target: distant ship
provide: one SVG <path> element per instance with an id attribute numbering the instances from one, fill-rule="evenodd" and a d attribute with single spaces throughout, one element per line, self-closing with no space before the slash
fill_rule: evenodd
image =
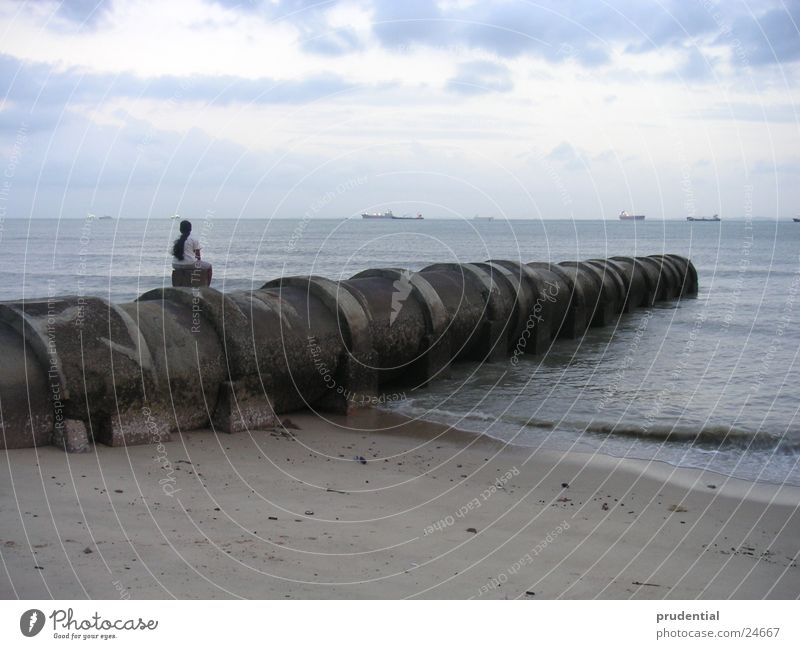
<path id="1" fill-rule="evenodd" d="M 645 219 L 645 215 L 632 215 L 627 213 L 624 209 L 619 215 L 619 220 L 630 220 L 639 221 Z"/>
<path id="2" fill-rule="evenodd" d="M 686 217 L 686 221 L 695 222 L 697 221 L 702 222 L 717 222 L 722 221 L 717 214 L 710 217 Z"/>
<path id="3" fill-rule="evenodd" d="M 493 221 L 494 217 L 492 216 L 480 216 L 476 214 L 473 218 L 474 221 Z"/>
<path id="4" fill-rule="evenodd" d="M 112 216 L 108 215 L 104 215 L 100 217 L 99 216 L 99 220 L 112 220 Z"/>
<path id="5" fill-rule="evenodd" d="M 362 219 L 391 219 L 395 217 L 390 209 L 388 211 L 380 213 L 362 213 Z"/>
<path id="6" fill-rule="evenodd" d="M 794 217 L 793 220 L 795 222 L 800 222 L 800 217 Z"/>
<path id="7" fill-rule="evenodd" d="M 180 218 L 180 215 L 178 214 L 174 214 L 169 217 L 169 218 L 173 220 L 176 220 Z"/>
<path id="8" fill-rule="evenodd" d="M 394 215 L 390 209 L 385 212 L 379 213 L 362 213 L 361 215 L 363 219 L 382 219 L 405 220 L 419 220 L 424 218 L 420 212 L 416 217 L 408 216 L 409 215 L 398 216 Z"/>

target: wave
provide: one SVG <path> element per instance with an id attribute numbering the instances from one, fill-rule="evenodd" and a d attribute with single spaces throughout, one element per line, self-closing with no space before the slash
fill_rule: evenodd
<path id="1" fill-rule="evenodd" d="M 559 430 L 579 435 L 584 433 L 593 436 L 623 437 L 639 439 L 648 442 L 673 445 L 689 445 L 699 451 L 714 451 L 732 449 L 759 451 L 776 451 L 782 454 L 800 454 L 800 441 L 777 436 L 766 432 L 758 432 L 721 425 L 712 425 L 699 428 L 651 425 L 636 425 L 626 422 L 593 422 L 588 424 L 577 421 L 521 418 L 507 415 L 502 418 L 482 411 L 460 412 L 450 410 L 415 406 L 408 404 L 395 408 L 406 415 L 456 425 L 472 432 L 485 433 L 487 428 L 496 426 L 504 428 L 516 435 L 523 428 L 547 431 Z"/>
<path id="2" fill-rule="evenodd" d="M 728 426 L 716 425 L 704 426 L 699 429 L 688 427 L 631 425 L 626 423 L 593 423 L 582 427 L 584 431 L 591 434 L 627 437 L 662 443 L 690 445 L 703 449 L 714 450 L 736 448 L 746 450 L 776 450 L 782 453 L 792 454 L 800 453 L 800 442 L 776 436 L 766 432 L 755 432 Z"/>

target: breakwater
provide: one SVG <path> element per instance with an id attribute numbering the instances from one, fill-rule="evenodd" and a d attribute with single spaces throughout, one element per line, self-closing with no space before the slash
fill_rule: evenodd
<path id="1" fill-rule="evenodd" d="M 471 264 L 433 264 L 416 273 L 398 269 L 370 269 L 338 282 L 317 276 L 284 277 L 268 282 L 257 290 L 222 293 L 210 288 L 161 288 L 145 293 L 132 303 L 114 304 L 96 297 L 70 296 L 0 303 L 0 351 L 4 368 L 0 376 L 1 446 L 15 448 L 54 444 L 74 453 L 87 450 L 96 442 L 113 445 L 166 442 L 172 432 L 210 427 L 226 434 L 274 425 L 275 415 L 306 407 L 337 412 L 378 400 L 385 391 L 413 390 L 446 373 L 451 363 L 466 360 L 489 362 L 545 352 L 556 337 L 579 338 L 589 327 L 609 325 L 630 309 L 697 294 L 697 272 L 689 260 L 673 254 L 644 257 L 620 257 L 554 264 L 494 260 Z"/>

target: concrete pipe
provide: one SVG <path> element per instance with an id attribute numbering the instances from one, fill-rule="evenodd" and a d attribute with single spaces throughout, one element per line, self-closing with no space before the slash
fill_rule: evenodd
<path id="1" fill-rule="evenodd" d="M 143 300 L 120 306 L 134 321 L 150 352 L 161 401 L 165 402 L 166 417 L 170 431 L 182 431 L 207 427 L 217 405 L 220 385 L 227 376 L 224 350 L 221 339 L 189 289 L 160 289 L 164 294 L 171 295 L 173 299 Z M 178 296 L 187 296 L 186 300 L 176 299 Z"/>
<path id="2" fill-rule="evenodd" d="M 169 421 L 158 397 L 158 385 L 151 356 L 132 318 L 120 307 L 96 297 L 66 296 L 40 300 L 0 304 L 0 320 L 17 331 L 30 346 L 40 365 L 48 368 L 54 412 L 55 428 L 59 443 L 72 450 L 82 450 L 89 441 L 99 441 L 113 446 L 160 441 L 169 437 Z"/>
<path id="3" fill-rule="evenodd" d="M 611 278 L 607 273 L 600 272 L 593 266 L 584 262 L 563 262 L 558 265 L 573 273 L 573 280 L 576 284 L 581 286 L 586 301 L 587 317 L 589 321 L 589 326 L 596 327 L 609 325 L 615 320 L 621 306 L 621 296 Z"/>
<path id="4" fill-rule="evenodd" d="M 696 296 L 698 292 L 698 279 L 697 272 L 693 264 L 687 258 L 673 254 L 665 255 L 652 255 L 653 258 L 663 257 L 669 260 L 677 270 L 680 282 L 680 296 Z"/>
<path id="5" fill-rule="evenodd" d="M 565 291 L 560 292 L 558 276 L 541 273 L 526 264 L 504 260 L 489 260 L 491 264 L 507 268 L 519 282 L 522 295 L 519 302 L 524 305 L 531 305 L 522 310 L 527 312 L 523 329 L 516 339 L 512 341 L 512 354 L 541 354 L 546 352 L 569 317 L 570 303 Z M 548 283 L 548 277 L 553 279 L 553 284 Z"/>
<path id="6" fill-rule="evenodd" d="M 582 336 L 590 326 L 592 315 L 582 283 L 575 282 L 575 274 L 566 269 L 555 264 L 533 262 L 527 264 L 539 277 L 547 289 L 546 297 L 563 303 L 566 307 L 566 316 L 562 321 L 560 328 L 553 332 L 555 338 L 567 338 L 572 339 Z"/>
<path id="7" fill-rule="evenodd" d="M 370 331 L 379 365 L 377 369 L 379 386 L 405 380 L 413 387 L 424 384 L 447 371 L 451 357 L 449 326 L 450 320 L 449 314 L 438 294 L 422 274 L 400 269 L 370 269 L 357 274 L 343 283 L 359 300 L 370 318 Z"/>
<path id="8" fill-rule="evenodd" d="M 609 268 L 613 269 L 622 285 L 623 301 L 621 312 L 628 313 L 633 308 L 637 308 L 645 304 L 649 296 L 646 277 L 641 271 L 637 272 L 636 264 L 609 259 L 592 259 L 587 262 L 604 271 Z"/>
<path id="9" fill-rule="evenodd" d="M 510 353 L 514 355 L 545 353 L 556 337 L 580 337 L 590 325 L 609 324 L 621 310 L 652 304 L 655 300 L 697 294 L 697 274 L 690 260 L 673 255 L 547 264 L 495 260 L 474 264 L 435 264 L 415 273 L 397 269 L 371 269 L 338 283 L 318 276 L 288 277 L 267 282 L 261 289 L 224 294 L 209 288 L 162 288 L 145 293 L 134 303 L 114 305 L 98 298 L 66 297 L 0 304 L 0 346 L 5 370 L 0 378 L 0 410 L 4 449 L 53 443 L 71 452 L 88 450 L 94 441 L 114 445 L 165 441 L 171 432 L 212 426 L 216 431 L 235 432 L 272 426 L 277 414 L 305 407 L 343 412 L 376 396 L 380 385 L 396 383 L 417 387 L 443 374 L 454 360 L 491 360 Z"/>
<path id="10" fill-rule="evenodd" d="M 652 260 L 658 265 L 660 275 L 665 282 L 667 291 L 664 299 L 672 299 L 680 297 L 682 288 L 682 280 L 679 269 L 672 260 L 662 255 L 652 255 L 647 258 Z"/>
<path id="11" fill-rule="evenodd" d="M 533 302 L 530 291 L 526 285 L 523 289 L 523 281 L 511 270 L 502 265 L 491 261 L 476 263 L 475 266 L 485 271 L 500 289 L 502 297 L 505 302 L 503 326 L 507 338 L 506 350 L 511 350 L 525 328 L 527 319 L 533 306 Z"/>
<path id="12" fill-rule="evenodd" d="M 34 447 L 50 444 L 55 422 L 54 406 L 58 407 L 58 400 L 60 396 L 60 383 L 55 375 L 48 381 L 49 365 L 43 365 L 20 333 L 6 323 L 0 323 L 0 348 L 3 360 L 0 376 L 0 448 L 9 449 Z M 62 416 L 59 425 L 64 426 Z"/>
<path id="13" fill-rule="evenodd" d="M 346 411 L 349 403 L 374 397 L 377 393 L 377 360 L 370 331 L 370 315 L 344 284 L 316 276 L 282 278 L 267 282 L 261 290 L 253 293 L 282 318 L 280 340 L 267 342 L 262 334 L 258 336 L 258 349 L 262 350 L 260 357 L 260 374 L 272 374 L 269 388 L 275 395 L 275 411 L 282 412 L 312 405 L 320 400 L 332 410 Z M 291 388 L 287 388 L 287 378 L 291 383 Z"/>
<path id="14" fill-rule="evenodd" d="M 639 305 L 645 307 L 650 307 L 657 301 L 666 299 L 667 291 L 663 282 L 660 281 L 660 274 L 658 265 L 652 260 L 647 258 L 633 257 L 613 257 L 612 260 L 620 263 L 630 265 L 632 277 L 641 277 L 645 286 L 645 296 L 643 302 Z"/>
<path id="15" fill-rule="evenodd" d="M 619 270 L 614 266 L 613 262 L 609 263 L 598 263 L 591 260 L 583 262 L 577 262 L 580 268 L 584 268 L 595 275 L 601 283 L 603 288 L 603 294 L 607 296 L 610 306 L 609 312 L 611 316 L 608 321 L 610 325 L 618 319 L 618 315 L 624 313 L 627 289 L 625 282 Z"/>
<path id="16" fill-rule="evenodd" d="M 210 325 L 222 347 L 224 379 L 216 389 L 216 403 L 211 417 L 214 428 L 223 432 L 235 432 L 248 429 L 268 426 L 274 423 L 274 411 L 261 383 L 253 338 L 255 328 L 250 322 L 254 312 L 248 309 L 248 301 L 237 298 L 237 293 L 224 294 L 211 288 L 161 288 L 147 292 L 138 298 L 138 302 L 152 301 L 163 304 L 170 302 L 192 311 L 192 327 L 196 328 L 204 322 Z M 204 387 L 204 392 L 210 394 L 214 389 Z M 203 332 L 207 334 L 209 327 L 203 325 Z"/>
<path id="17" fill-rule="evenodd" d="M 505 351 L 502 340 L 503 330 L 502 322 L 504 309 L 499 289 L 491 276 L 477 266 L 470 264 L 433 264 L 419 272 L 435 290 L 448 311 L 450 319 L 450 337 L 452 360 L 473 360 L 482 361 L 496 358 Z"/>
<path id="18" fill-rule="evenodd" d="M 648 256 L 636 257 L 636 262 L 648 271 L 648 275 L 653 283 L 654 301 L 670 300 L 676 296 L 678 290 L 677 283 L 677 275 L 671 265 L 664 264 L 662 260 L 658 260 Z"/>

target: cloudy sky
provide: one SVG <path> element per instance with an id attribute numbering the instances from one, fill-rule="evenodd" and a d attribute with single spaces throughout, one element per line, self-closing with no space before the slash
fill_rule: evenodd
<path id="1" fill-rule="evenodd" d="M 0 6 L 0 197 L 8 217 L 81 217 L 87 212 L 126 217 L 160 217 L 173 213 L 238 218 L 295 217 L 346 217 L 367 210 L 421 211 L 429 217 L 470 217 L 476 213 L 514 218 L 614 218 L 622 208 L 663 219 L 718 213 L 731 217 L 746 214 L 785 219 L 800 212 L 800 3 L 787 1 L 637 0 L 362 1 L 244 0 L 1 1 Z"/>

